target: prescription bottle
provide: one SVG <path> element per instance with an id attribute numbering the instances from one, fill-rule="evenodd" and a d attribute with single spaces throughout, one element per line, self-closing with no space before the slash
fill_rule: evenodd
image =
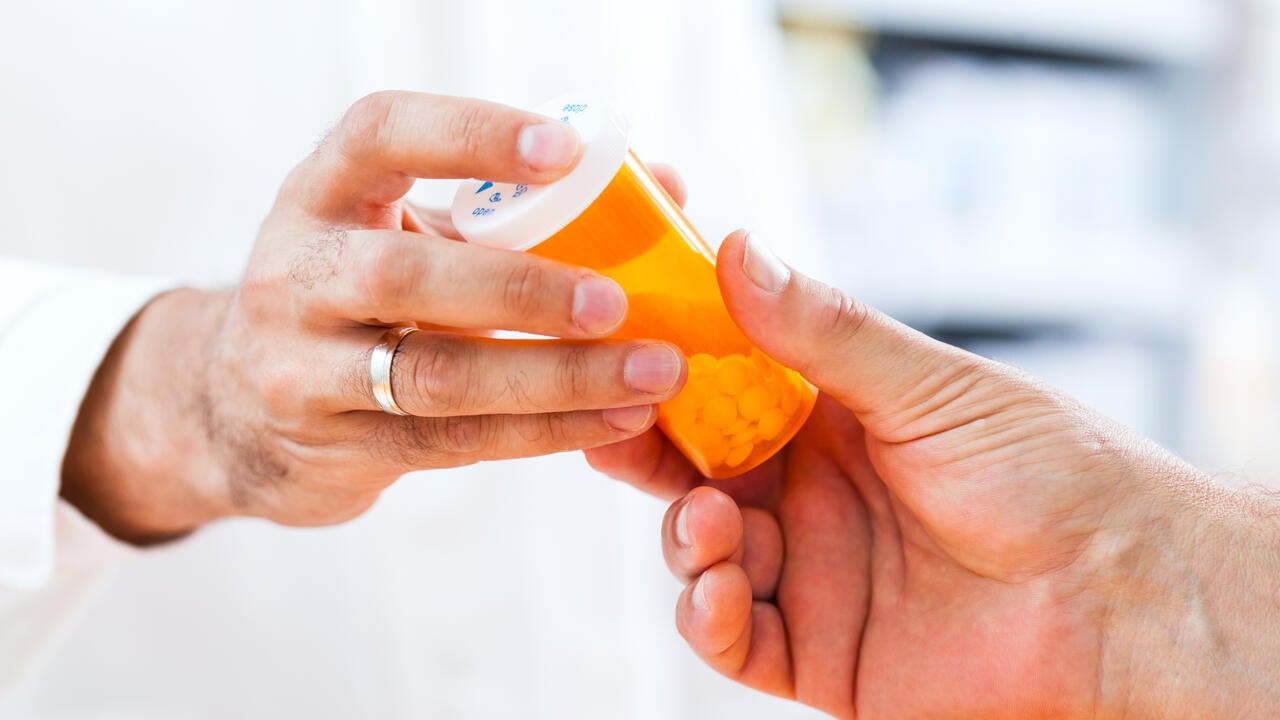
<path id="1" fill-rule="evenodd" d="M 631 339 L 661 339 L 677 345 L 688 358 L 687 384 L 676 397 L 659 405 L 657 425 L 707 478 L 733 477 L 757 466 L 779 451 L 805 422 L 815 402 L 817 390 L 798 373 L 782 366 L 753 346 L 730 319 L 719 292 L 712 251 L 629 146 L 628 124 L 608 107 L 586 98 L 564 97 L 542 106 L 539 111 L 574 126 L 583 140 L 583 156 L 573 171 L 555 183 L 538 186 L 472 180 L 463 183 L 455 197 L 451 216 L 459 232 L 468 242 L 529 252 L 555 260 L 592 269 L 617 281 L 630 299 L 627 319 L 613 337 Z"/>

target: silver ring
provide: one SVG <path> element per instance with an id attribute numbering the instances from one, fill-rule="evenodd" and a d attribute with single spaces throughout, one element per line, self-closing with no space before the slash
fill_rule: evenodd
<path id="1" fill-rule="evenodd" d="M 391 382 L 393 360 L 400 344 L 404 338 L 413 332 L 418 331 L 417 327 L 394 327 L 387 330 L 373 349 L 370 358 L 369 373 L 373 396 L 380 409 L 387 413 L 400 416 L 410 415 L 399 407 L 395 400 Z"/>

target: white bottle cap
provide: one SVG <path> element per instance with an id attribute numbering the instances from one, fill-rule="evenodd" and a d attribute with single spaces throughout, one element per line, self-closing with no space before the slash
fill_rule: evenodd
<path id="1" fill-rule="evenodd" d="M 542 242 L 566 226 L 580 214 L 600 195 L 622 166 L 629 146 L 629 135 L 627 123 L 610 108 L 587 97 L 566 95 L 544 104 L 536 112 L 561 120 L 575 128 L 581 137 L 583 152 L 578 165 L 562 179 L 547 185 L 530 185 L 499 183 L 477 180 L 464 181 L 457 191 L 452 208 L 452 220 L 461 236 L 471 243 L 516 250 L 526 250 Z"/>

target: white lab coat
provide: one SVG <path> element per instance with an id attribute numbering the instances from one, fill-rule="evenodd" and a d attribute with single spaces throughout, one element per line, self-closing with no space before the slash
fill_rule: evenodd
<path id="1" fill-rule="evenodd" d="M 658 530 L 663 504 L 591 472 L 576 454 L 406 476 L 363 518 L 337 528 L 297 531 L 254 521 L 221 522 L 167 548 L 140 552 L 118 545 L 57 501 L 58 466 L 81 395 L 113 336 L 149 296 L 174 285 L 233 283 L 281 178 L 353 99 L 378 88 L 399 87 L 484 97 L 529 106 L 570 87 L 604 92 L 632 119 L 635 148 L 649 159 L 676 162 L 691 186 L 690 214 L 712 240 L 738 225 L 751 227 L 802 265 L 819 265 L 798 197 L 770 5 L 765 2 L 652 0 L 624 4 L 566 0 L 250 2 L 33 0 L 10 7 L 0 28 L 0 219 L 0 606 L 0 718 L 502 717 L 553 718 L 809 717 L 809 713 L 732 685 L 702 667 L 678 638 L 671 618 L 678 587 L 661 564 Z M 424 198 L 446 197 L 439 186 L 420 189 Z"/>

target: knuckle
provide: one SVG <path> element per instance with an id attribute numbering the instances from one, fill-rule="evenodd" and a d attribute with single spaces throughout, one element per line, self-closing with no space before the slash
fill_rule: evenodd
<path id="1" fill-rule="evenodd" d="M 379 148 L 383 146 L 394 125 L 398 104 L 398 93 L 394 91 L 378 91 L 362 97 L 350 106 L 339 125 L 338 138 L 338 148 L 342 153 L 350 155 L 362 154 L 370 148 Z"/>
<path id="2" fill-rule="evenodd" d="M 517 432 L 522 442 L 537 452 L 551 452 L 567 448 L 576 448 L 581 446 L 582 424 L 572 413 L 548 413 L 534 416 L 526 416 L 526 420 L 517 426 Z"/>
<path id="3" fill-rule="evenodd" d="M 263 405 L 271 417 L 286 418 L 300 414 L 304 409 L 304 399 L 295 380 L 299 375 L 284 368 L 277 368 L 267 365 L 256 374 L 254 381 L 256 391 Z"/>
<path id="4" fill-rule="evenodd" d="M 350 275 L 347 279 L 356 296 L 357 303 L 375 310 L 387 310 L 393 313 L 405 307 L 412 289 L 417 283 L 417 269 L 412 253 L 406 252 L 395 242 L 382 240 L 375 242 L 362 243 L 354 261 L 347 271 Z"/>
<path id="5" fill-rule="evenodd" d="M 433 420 L 410 417 L 402 418 L 387 418 L 385 422 L 376 425 L 369 439 L 369 445 L 388 463 L 408 467 L 439 467 L 445 464 L 443 455 L 436 439 L 436 433 Z"/>
<path id="6" fill-rule="evenodd" d="M 508 376 L 506 383 L 506 396 L 520 408 L 525 409 L 541 409 L 540 405 L 534 398 L 528 389 L 529 381 L 528 373 L 523 370 L 519 370 Z"/>
<path id="7" fill-rule="evenodd" d="M 486 442 L 494 431 L 494 423 L 491 416 L 471 416 L 442 418 L 433 425 L 436 430 L 436 445 L 442 451 L 448 454 L 466 456 L 477 454 L 486 447 Z"/>
<path id="8" fill-rule="evenodd" d="M 291 169 L 282 182 L 277 195 L 277 207 L 290 200 L 305 196 L 309 186 L 309 178 L 308 163 L 313 162 L 315 157 L 319 154 L 324 145 L 323 141 L 308 158 Z"/>
<path id="9" fill-rule="evenodd" d="M 523 422 L 517 422 L 515 430 L 521 441 L 529 445 L 541 445 L 550 432 L 548 416 L 541 415 L 526 416 Z"/>
<path id="10" fill-rule="evenodd" d="M 590 367 L 587 347 L 570 347 L 565 349 L 559 361 L 557 369 L 557 386 L 562 396 L 568 400 L 575 403 L 583 401 L 588 395 L 590 391 Z"/>
<path id="11" fill-rule="evenodd" d="M 823 311 L 819 318 L 821 327 L 827 336 L 833 337 L 837 341 L 849 341 L 856 338 L 871 318 L 871 310 L 862 302 L 834 288 L 827 288 L 830 297 L 828 302 L 823 303 Z"/>
<path id="12" fill-rule="evenodd" d="M 565 414 L 547 414 L 538 417 L 532 425 L 535 429 L 534 433 L 535 437 L 531 440 L 531 444 L 535 444 L 543 448 L 563 447 L 566 441 L 572 434 L 570 421 Z"/>
<path id="13" fill-rule="evenodd" d="M 544 294 L 548 281 L 546 270 L 535 263 L 528 262 L 519 264 L 507 274 L 502 293 L 504 309 L 509 316 L 522 320 L 528 320 L 537 316 L 541 308 Z"/>
<path id="14" fill-rule="evenodd" d="M 448 113 L 444 117 L 444 132 L 445 136 L 460 156 L 471 158 L 480 157 L 489 144 L 484 140 L 488 116 L 482 105 L 474 102 L 460 102 Z"/>
<path id="15" fill-rule="evenodd" d="M 261 343 L 255 342 L 243 351 L 249 362 L 243 365 L 247 373 L 241 376 L 245 387 L 251 391 L 267 420 L 291 421 L 307 413 L 307 400 L 299 378 L 307 377 L 305 369 L 301 368 L 301 361 L 290 355 L 272 351 Z"/>
<path id="16" fill-rule="evenodd" d="M 283 283 L 274 277 L 264 277 L 248 269 L 240 284 L 234 291 L 234 306 L 238 318 L 250 328 L 268 327 L 277 322 L 282 315 L 282 309 L 289 306 L 290 297 Z"/>
<path id="17" fill-rule="evenodd" d="M 468 405 L 475 390 L 475 351 L 470 345 L 437 335 L 432 341 L 416 347 L 414 353 L 399 352 L 396 359 L 401 371 L 409 378 L 409 385 L 429 414 L 447 414 L 459 412 Z"/>
<path id="18" fill-rule="evenodd" d="M 574 445 L 574 440 L 578 435 L 579 425 L 571 414 L 547 414 L 545 422 L 544 442 L 551 447 L 559 448 Z"/>

